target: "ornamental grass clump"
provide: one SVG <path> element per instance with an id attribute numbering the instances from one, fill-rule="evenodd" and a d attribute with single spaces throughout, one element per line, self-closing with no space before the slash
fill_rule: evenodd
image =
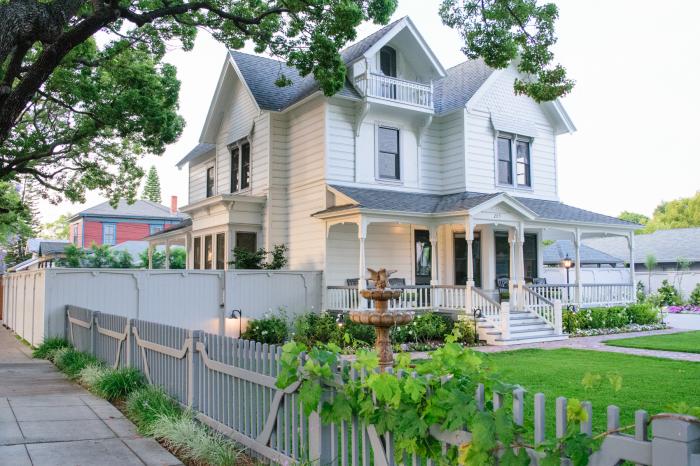
<path id="1" fill-rule="evenodd" d="M 176 401 L 171 397 L 160 387 L 149 385 L 131 392 L 128 396 L 126 402 L 126 412 L 128 416 L 136 425 L 140 434 L 150 436 L 154 436 L 153 427 L 155 423 L 159 418 L 164 417 L 174 418 L 181 415 L 182 410 Z"/>
<path id="2" fill-rule="evenodd" d="M 161 415 L 156 418 L 152 425 L 153 436 L 161 441 L 187 460 L 199 463 L 220 466 L 234 466 L 241 452 L 234 445 L 234 444 L 219 434 L 213 432 L 195 420 L 189 412 L 183 412 L 178 415 L 172 416 Z"/>
<path id="3" fill-rule="evenodd" d="M 71 347 L 70 343 L 63 338 L 57 337 L 52 337 L 45 340 L 38 347 L 33 350 L 32 355 L 34 358 L 51 360 L 54 354 L 58 349 Z"/>
<path id="4" fill-rule="evenodd" d="M 108 373 L 109 369 L 102 364 L 91 364 L 87 366 L 80 371 L 78 379 L 79 379 L 80 383 L 92 390 L 94 390 L 97 385 L 102 378 Z"/>
<path id="5" fill-rule="evenodd" d="M 84 368 L 90 365 L 101 363 L 95 356 L 82 352 L 78 351 L 73 348 L 60 348 L 53 353 L 53 361 L 57 368 L 66 374 L 71 379 L 76 379 Z"/>
<path id="6" fill-rule="evenodd" d="M 132 392 L 145 386 L 146 382 L 144 377 L 136 368 L 122 368 L 114 370 L 110 369 L 98 379 L 94 389 L 100 396 L 110 401 L 124 398 Z"/>

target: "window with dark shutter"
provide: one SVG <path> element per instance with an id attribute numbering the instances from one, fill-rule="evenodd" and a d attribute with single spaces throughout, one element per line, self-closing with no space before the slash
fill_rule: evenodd
<path id="1" fill-rule="evenodd" d="M 393 180 L 400 180 L 400 163 L 399 140 L 399 130 L 394 128 L 379 127 L 378 132 L 378 176 L 380 179 Z"/>
<path id="2" fill-rule="evenodd" d="M 512 157 L 511 138 L 498 137 L 498 183 L 503 184 L 513 184 L 512 165 Z"/>
<path id="3" fill-rule="evenodd" d="M 201 269 L 201 237 L 195 237 L 193 247 L 193 269 Z"/>
<path id="4" fill-rule="evenodd" d="M 230 192 L 234 193 L 248 189 L 251 181 L 251 150 L 250 143 L 244 139 L 229 146 L 231 153 L 231 185 Z"/>

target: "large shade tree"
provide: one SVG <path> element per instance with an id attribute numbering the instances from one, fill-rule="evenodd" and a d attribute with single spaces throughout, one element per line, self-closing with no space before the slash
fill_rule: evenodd
<path id="1" fill-rule="evenodd" d="M 186 50 L 192 49 L 197 31 L 204 28 L 229 48 L 241 48 L 248 41 L 253 43 L 257 52 L 266 52 L 285 60 L 303 75 L 313 74 L 324 93 L 330 96 L 342 88 L 346 72 L 338 50 L 356 37 L 356 27 L 366 20 L 386 24 L 397 6 L 395 0 L 0 0 L 0 181 L 10 181 L 25 175 L 33 176 L 48 194 L 83 202 L 86 190 L 100 189 L 115 204 L 120 197 L 133 202 L 143 172 L 136 163 L 143 153 L 159 154 L 181 134 L 184 122 L 177 112 L 179 85 L 174 67 L 162 61 L 167 47 L 177 43 Z M 444 23 L 459 30 L 464 38 L 464 52 L 471 58 L 482 56 L 489 65 L 501 68 L 518 58 L 518 68 L 530 77 L 515 82 L 515 90 L 541 101 L 554 99 L 568 92 L 572 85 L 561 66 L 552 65 L 551 47 L 555 41 L 553 25 L 558 13 L 554 4 L 537 4 L 536 0 L 443 0 L 439 11 Z M 282 86 L 290 81 L 281 74 L 277 82 Z"/>

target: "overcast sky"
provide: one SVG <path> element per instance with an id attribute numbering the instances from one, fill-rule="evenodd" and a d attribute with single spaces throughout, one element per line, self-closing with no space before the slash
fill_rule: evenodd
<path id="1" fill-rule="evenodd" d="M 700 2 L 685 0 L 666 1 L 661 4 L 647 0 L 556 0 L 561 15 L 556 27 L 559 40 L 555 50 L 556 56 L 577 84 L 573 92 L 562 101 L 578 130 L 574 135 L 561 135 L 558 140 L 559 191 L 562 202 L 612 216 L 629 209 L 649 215 L 660 201 L 690 196 L 700 189 L 700 155 L 696 139 L 700 120 L 700 50 L 700 30 L 697 26 Z M 165 59 L 177 66 L 181 86 L 180 111 L 187 125 L 179 141 L 168 148 L 163 156 L 143 159 L 143 167 L 156 166 L 160 175 L 164 205 L 172 195 L 178 195 L 181 206 L 187 202 L 187 170 L 177 170 L 174 164 L 196 144 L 225 56 L 225 48 L 202 31 L 192 52 L 171 51 Z M 446 68 L 464 61 L 459 35 L 442 25 L 437 13 L 440 0 L 400 0 L 394 19 L 409 15 Z M 49 222 L 65 212 L 74 213 L 104 200 L 93 192 L 85 205 L 62 204 L 58 206 L 41 204 L 42 222 Z M 359 31 L 360 38 L 380 27 L 366 23 Z"/>

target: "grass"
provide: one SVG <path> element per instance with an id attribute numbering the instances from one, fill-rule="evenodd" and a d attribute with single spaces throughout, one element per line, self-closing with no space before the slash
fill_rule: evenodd
<path id="1" fill-rule="evenodd" d="M 153 426 L 158 419 L 163 416 L 170 417 L 175 417 L 179 415 L 182 410 L 176 401 L 164 392 L 162 388 L 149 385 L 133 392 L 129 395 L 126 401 L 126 411 L 128 416 L 137 426 L 140 434 L 153 436 Z"/>
<path id="2" fill-rule="evenodd" d="M 71 346 L 69 342 L 63 338 L 57 337 L 51 337 L 43 341 L 38 347 L 33 350 L 32 355 L 34 358 L 43 359 L 52 359 L 53 354 L 57 350 L 63 348 L 67 348 Z"/>
<path id="3" fill-rule="evenodd" d="M 697 387 L 697 382 L 700 378 L 700 363 L 664 359 L 594 351 L 563 349 L 550 350 L 530 349 L 524 350 L 485 354 L 486 365 L 497 373 L 497 379 L 522 385 L 527 391 L 525 416 L 531 426 L 533 415 L 533 395 L 539 391 L 546 395 L 547 434 L 549 438 L 554 433 L 554 413 L 556 397 L 563 396 L 591 402 L 593 409 L 593 430 L 601 433 L 606 427 L 606 407 L 611 404 L 618 406 L 621 412 L 621 425 L 634 424 L 634 410 L 643 409 L 652 415 L 666 410 L 671 403 L 685 402 L 692 406 L 700 406 L 700 391 Z M 587 389 L 582 382 L 587 373 L 602 376 L 598 387 Z M 608 375 L 620 375 L 622 382 L 621 390 L 615 391 L 608 381 Z"/>
<path id="4" fill-rule="evenodd" d="M 125 398 L 132 392 L 145 386 L 146 382 L 144 376 L 135 368 L 128 367 L 112 370 L 108 370 L 96 379 L 93 388 L 101 396 L 107 400 L 112 401 Z"/>
<path id="5" fill-rule="evenodd" d="M 101 362 L 95 357 L 89 354 L 78 351 L 73 348 L 61 348 L 53 351 L 53 361 L 57 368 L 66 374 L 69 378 L 74 380 L 79 377 L 81 371 L 88 366 L 98 364 Z"/>
<path id="6" fill-rule="evenodd" d="M 671 351 L 693 353 L 700 353 L 700 331 L 688 332 L 640 337 L 611 340 L 605 341 L 605 344 L 612 346 L 656 350 Z"/>

